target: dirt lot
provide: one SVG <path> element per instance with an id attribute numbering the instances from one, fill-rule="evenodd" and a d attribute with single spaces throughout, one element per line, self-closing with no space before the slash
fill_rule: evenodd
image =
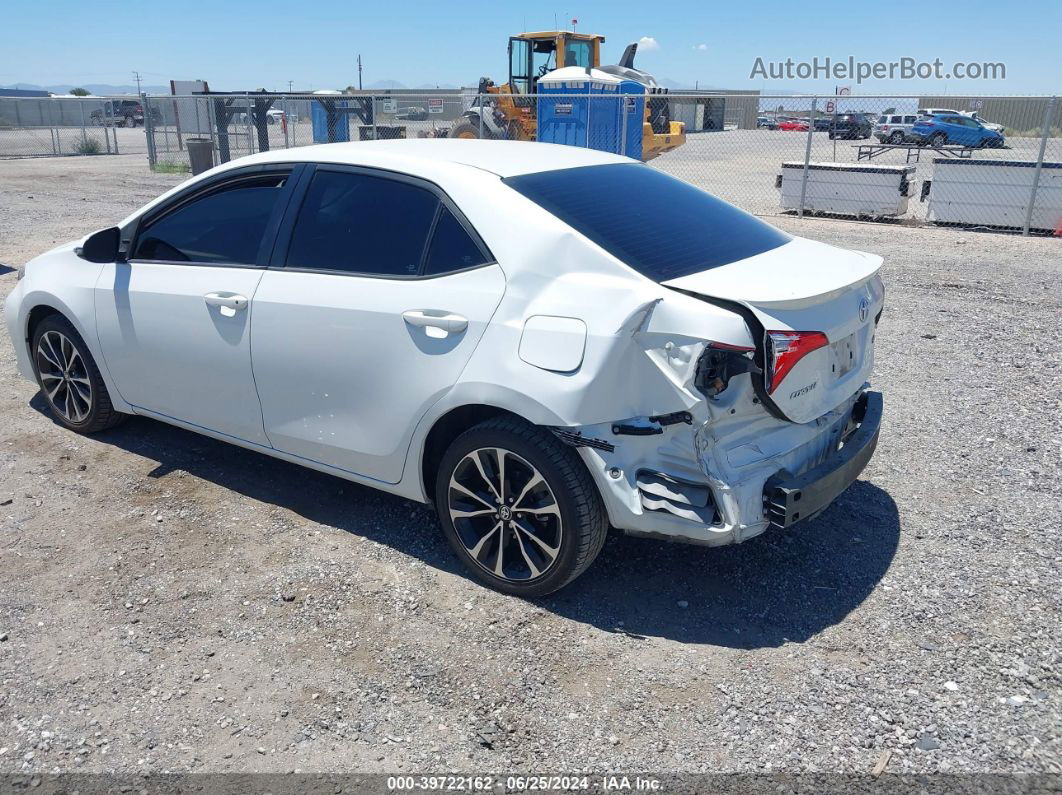
<path id="1" fill-rule="evenodd" d="M 535 604 L 486 591 L 458 570 L 427 508 L 144 419 L 90 439 L 70 434 L 47 420 L 34 385 L 16 378 L 10 340 L 0 347 L 0 773 L 32 771 L 487 771 L 867 771 L 890 749 L 889 771 L 1062 771 L 1062 596 L 1057 584 L 1062 552 L 1062 387 L 1060 241 L 832 221 L 774 220 L 791 231 L 886 256 L 887 305 L 879 337 L 876 385 L 886 393 L 886 420 L 877 455 L 860 481 L 818 520 L 726 549 L 699 549 L 614 536 L 592 568 L 567 591 Z M 182 178 L 148 173 L 142 156 L 0 162 L 0 297 L 16 283 L 13 268 L 52 245 L 112 222 Z"/>

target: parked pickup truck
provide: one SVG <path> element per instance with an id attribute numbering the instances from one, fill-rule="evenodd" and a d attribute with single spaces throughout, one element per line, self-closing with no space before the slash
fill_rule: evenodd
<path id="1" fill-rule="evenodd" d="M 99 126 L 133 127 L 144 124 L 144 112 L 141 103 L 136 100 L 105 100 L 102 107 L 91 112 L 90 116 L 92 123 Z M 158 122 L 158 111 L 153 109 L 153 120 Z"/>

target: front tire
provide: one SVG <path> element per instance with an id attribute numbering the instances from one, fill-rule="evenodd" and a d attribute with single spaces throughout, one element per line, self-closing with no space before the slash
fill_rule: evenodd
<path id="1" fill-rule="evenodd" d="M 113 427 L 125 420 L 126 416 L 113 408 L 106 386 L 86 344 L 71 323 L 60 315 L 51 315 L 40 322 L 33 331 L 31 353 L 36 378 L 51 414 L 58 423 L 69 429 L 82 434 L 90 434 Z"/>
<path id="2" fill-rule="evenodd" d="M 467 117 L 462 117 L 451 129 L 448 137 L 452 138 L 467 139 L 491 138 L 492 136 L 481 134 L 481 124 Z"/>
<path id="3" fill-rule="evenodd" d="M 578 454 L 547 431 L 515 418 L 504 417 L 483 422 L 460 435 L 445 453 L 439 467 L 435 489 L 435 504 L 447 541 L 473 575 L 496 590 L 526 598 L 540 597 L 562 588 L 586 570 L 600 552 L 609 528 L 600 495 Z"/>

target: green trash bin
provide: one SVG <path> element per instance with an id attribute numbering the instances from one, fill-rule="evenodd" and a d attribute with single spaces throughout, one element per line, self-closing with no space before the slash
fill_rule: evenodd
<path id="1" fill-rule="evenodd" d="M 213 155 L 213 143 L 211 139 L 207 138 L 188 138 L 185 143 L 188 151 L 192 173 L 194 176 L 200 174 L 210 169 L 214 166 Z"/>

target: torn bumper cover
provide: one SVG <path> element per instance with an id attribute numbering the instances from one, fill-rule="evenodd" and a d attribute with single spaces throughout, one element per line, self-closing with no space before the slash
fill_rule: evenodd
<path id="1" fill-rule="evenodd" d="M 748 400 L 749 389 L 708 401 L 709 418 L 657 427 L 655 434 L 615 434 L 616 424 L 583 428 L 587 433 L 566 441 L 577 447 L 600 488 L 612 525 L 629 534 L 711 546 L 743 542 L 773 526 L 786 527 L 821 512 L 860 475 L 875 450 L 882 414 L 882 394 L 862 390 L 812 423 L 798 424 L 774 418 L 757 406 L 759 417 L 730 413 Z M 620 423 L 620 432 L 630 423 Z"/>
<path id="2" fill-rule="evenodd" d="M 860 424 L 845 441 L 843 447 L 824 462 L 799 476 L 791 477 L 780 473 L 767 481 L 764 490 L 764 499 L 767 515 L 771 526 L 786 528 L 801 520 L 813 517 L 829 505 L 858 478 L 874 453 L 879 436 L 883 405 L 882 394 L 868 391 L 862 395 L 853 412 L 856 418 L 862 415 Z"/>

